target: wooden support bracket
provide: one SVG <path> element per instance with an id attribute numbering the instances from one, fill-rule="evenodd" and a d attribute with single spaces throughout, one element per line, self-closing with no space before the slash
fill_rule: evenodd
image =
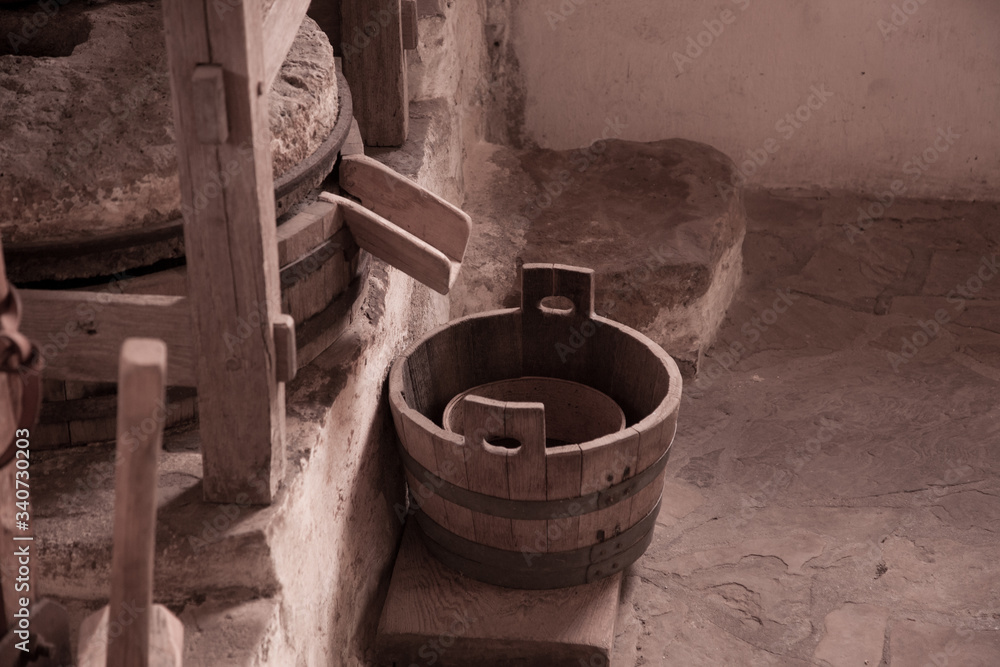
<path id="1" fill-rule="evenodd" d="M 191 318 L 191 306 L 188 298 L 172 296 L 121 294 L 111 291 L 97 292 L 75 291 L 20 290 L 24 309 L 21 329 L 28 337 L 37 342 L 45 363 L 45 377 L 49 379 L 116 382 L 119 351 L 126 338 L 138 336 L 156 337 L 165 341 L 170 353 L 168 383 L 174 386 L 195 386 L 195 341 Z"/>

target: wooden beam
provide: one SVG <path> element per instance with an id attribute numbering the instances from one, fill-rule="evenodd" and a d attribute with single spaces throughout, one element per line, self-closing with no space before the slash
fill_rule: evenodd
<path id="1" fill-rule="evenodd" d="M 401 0 L 342 0 L 342 39 L 341 46 L 344 74 L 351 88 L 354 114 L 366 143 L 371 146 L 398 146 L 405 142 L 408 131 L 408 93 L 401 21 Z"/>
<path id="2" fill-rule="evenodd" d="M 20 330 L 38 344 L 45 363 L 44 375 L 48 379 L 117 382 L 119 350 L 128 337 L 155 337 L 166 341 L 170 357 L 167 378 L 169 384 L 177 386 L 195 386 L 195 343 L 188 298 L 172 296 L 121 294 L 108 292 L 20 290 L 24 309 Z"/>
<path id="3" fill-rule="evenodd" d="M 265 91 L 269 89 L 278 73 L 299 30 L 310 4 L 310 0 L 276 0 L 264 20 L 263 32 L 264 36 L 265 78 Z"/>
<path id="4" fill-rule="evenodd" d="M 273 325 L 281 311 L 267 95 L 268 85 L 265 53 L 274 57 L 277 46 L 265 47 L 261 0 L 164 0 L 165 27 L 177 141 L 187 264 L 188 293 L 198 345 L 196 366 L 206 499 L 218 502 L 270 503 L 284 470 L 284 385 L 277 381 Z M 197 65 L 217 64 L 223 68 L 229 133 L 226 143 L 216 146 L 198 142 L 191 78 Z M 289 43 L 308 2 L 296 0 L 276 5 L 270 24 L 272 39 Z"/>

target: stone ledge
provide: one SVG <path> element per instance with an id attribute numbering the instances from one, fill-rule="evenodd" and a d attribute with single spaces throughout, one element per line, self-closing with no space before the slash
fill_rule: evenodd
<path id="1" fill-rule="evenodd" d="M 742 244 L 747 223 L 740 189 L 732 187 L 733 162 L 708 145 L 677 139 L 645 143 L 611 140 L 573 151 L 519 150 L 484 144 L 474 150 L 467 177 L 469 194 L 465 205 L 475 224 L 465 270 L 452 300 L 452 314 L 456 316 L 518 304 L 516 267 L 525 262 L 554 262 L 588 267 L 596 270 L 596 312 L 633 327 L 649 336 L 673 356 L 687 377 L 695 375 L 702 353 L 712 342 L 742 277 Z"/>

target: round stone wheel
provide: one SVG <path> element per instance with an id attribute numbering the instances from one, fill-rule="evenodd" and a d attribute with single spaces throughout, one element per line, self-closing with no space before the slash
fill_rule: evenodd
<path id="1" fill-rule="evenodd" d="M 181 261 L 184 251 L 171 99 L 159 2 L 111 2 L 98 5 L 69 4 L 25 41 L 17 39 L 23 20 L 36 14 L 38 7 L 21 5 L 0 11 L 0 33 L 15 36 L 0 43 L 0 136 L 0 207 L 5 214 L 0 221 L 9 278 L 15 283 L 64 289 L 74 287 L 130 293 L 186 294 L 184 269 L 158 270 L 161 260 Z M 325 33 L 308 17 L 303 23 L 269 94 L 276 212 L 312 211 L 303 200 L 331 171 L 351 126 L 351 96 Z M 332 237 L 311 248 L 295 242 L 296 254 L 281 255 L 282 310 L 296 319 L 300 358 L 310 359 L 352 317 L 365 288 L 366 265 L 347 230 L 331 226 Z M 45 380 L 43 408 L 33 434 L 34 445 L 43 449 L 115 439 L 116 388 L 113 383 Z M 177 426 L 196 418 L 197 398 L 194 388 L 171 387 L 165 427 Z"/>
<path id="2" fill-rule="evenodd" d="M 464 436 L 464 398 L 469 395 L 507 402 L 541 403 L 544 407 L 545 447 L 551 447 L 590 441 L 625 428 L 625 417 L 620 407 L 611 399 L 602 393 L 583 384 L 555 378 L 537 377 L 525 377 L 484 384 L 461 393 L 451 400 L 444 411 L 443 422 L 446 429 Z"/>
<path id="3" fill-rule="evenodd" d="M 8 259 L 8 275 L 15 284 L 105 276 L 183 256 L 180 195 L 170 87 L 160 2 L 108 2 L 99 4 L 69 3 L 27 39 L 5 39 L 0 47 L 0 179 L 0 229 Z M 306 17 L 269 92 L 269 118 L 278 215 L 290 208 L 328 175 L 350 127 L 350 113 L 341 113 L 340 86 L 333 51 L 327 36 L 314 21 Z M 0 10 L 0 34 L 19 36 L 23 21 L 37 13 L 37 6 Z M 217 184 L 206 183 L 198 194 L 213 196 Z"/>
<path id="4" fill-rule="evenodd" d="M 474 579 L 512 588 L 543 589 L 578 585 L 612 575 L 635 561 L 650 544 L 659 507 L 667 459 L 676 426 L 682 381 L 676 364 L 660 347 L 636 331 L 593 313 L 593 271 L 552 264 L 526 264 L 522 270 L 522 307 L 461 318 L 435 330 L 416 342 L 394 363 L 389 376 L 389 400 L 399 439 L 414 515 L 429 551 L 445 564 Z M 545 447 L 545 408 L 533 403 L 502 401 L 467 395 L 462 399 L 464 435 L 442 428 L 444 412 L 452 398 L 480 385 L 530 376 L 584 384 L 613 400 L 625 415 L 625 428 L 582 443 Z M 512 449 L 490 445 L 491 438 L 511 438 L 520 444 Z M 553 295 L 568 299 L 569 307 L 551 303 Z"/>

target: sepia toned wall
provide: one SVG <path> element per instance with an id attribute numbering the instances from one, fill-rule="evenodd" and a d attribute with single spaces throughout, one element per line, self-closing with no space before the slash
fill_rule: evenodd
<path id="1" fill-rule="evenodd" d="M 512 49 L 518 61 L 524 95 L 522 141 L 560 150 L 591 143 L 611 116 L 626 125 L 622 138 L 645 141 L 677 136 L 710 144 L 731 156 L 748 176 L 748 184 L 767 187 L 815 187 L 880 193 L 900 180 L 906 195 L 972 199 L 1000 199 L 1000 127 L 1000 6 L 990 0 L 896 0 L 827 2 L 792 0 L 675 0 L 668 2 L 645 0 L 510 0 Z"/>

